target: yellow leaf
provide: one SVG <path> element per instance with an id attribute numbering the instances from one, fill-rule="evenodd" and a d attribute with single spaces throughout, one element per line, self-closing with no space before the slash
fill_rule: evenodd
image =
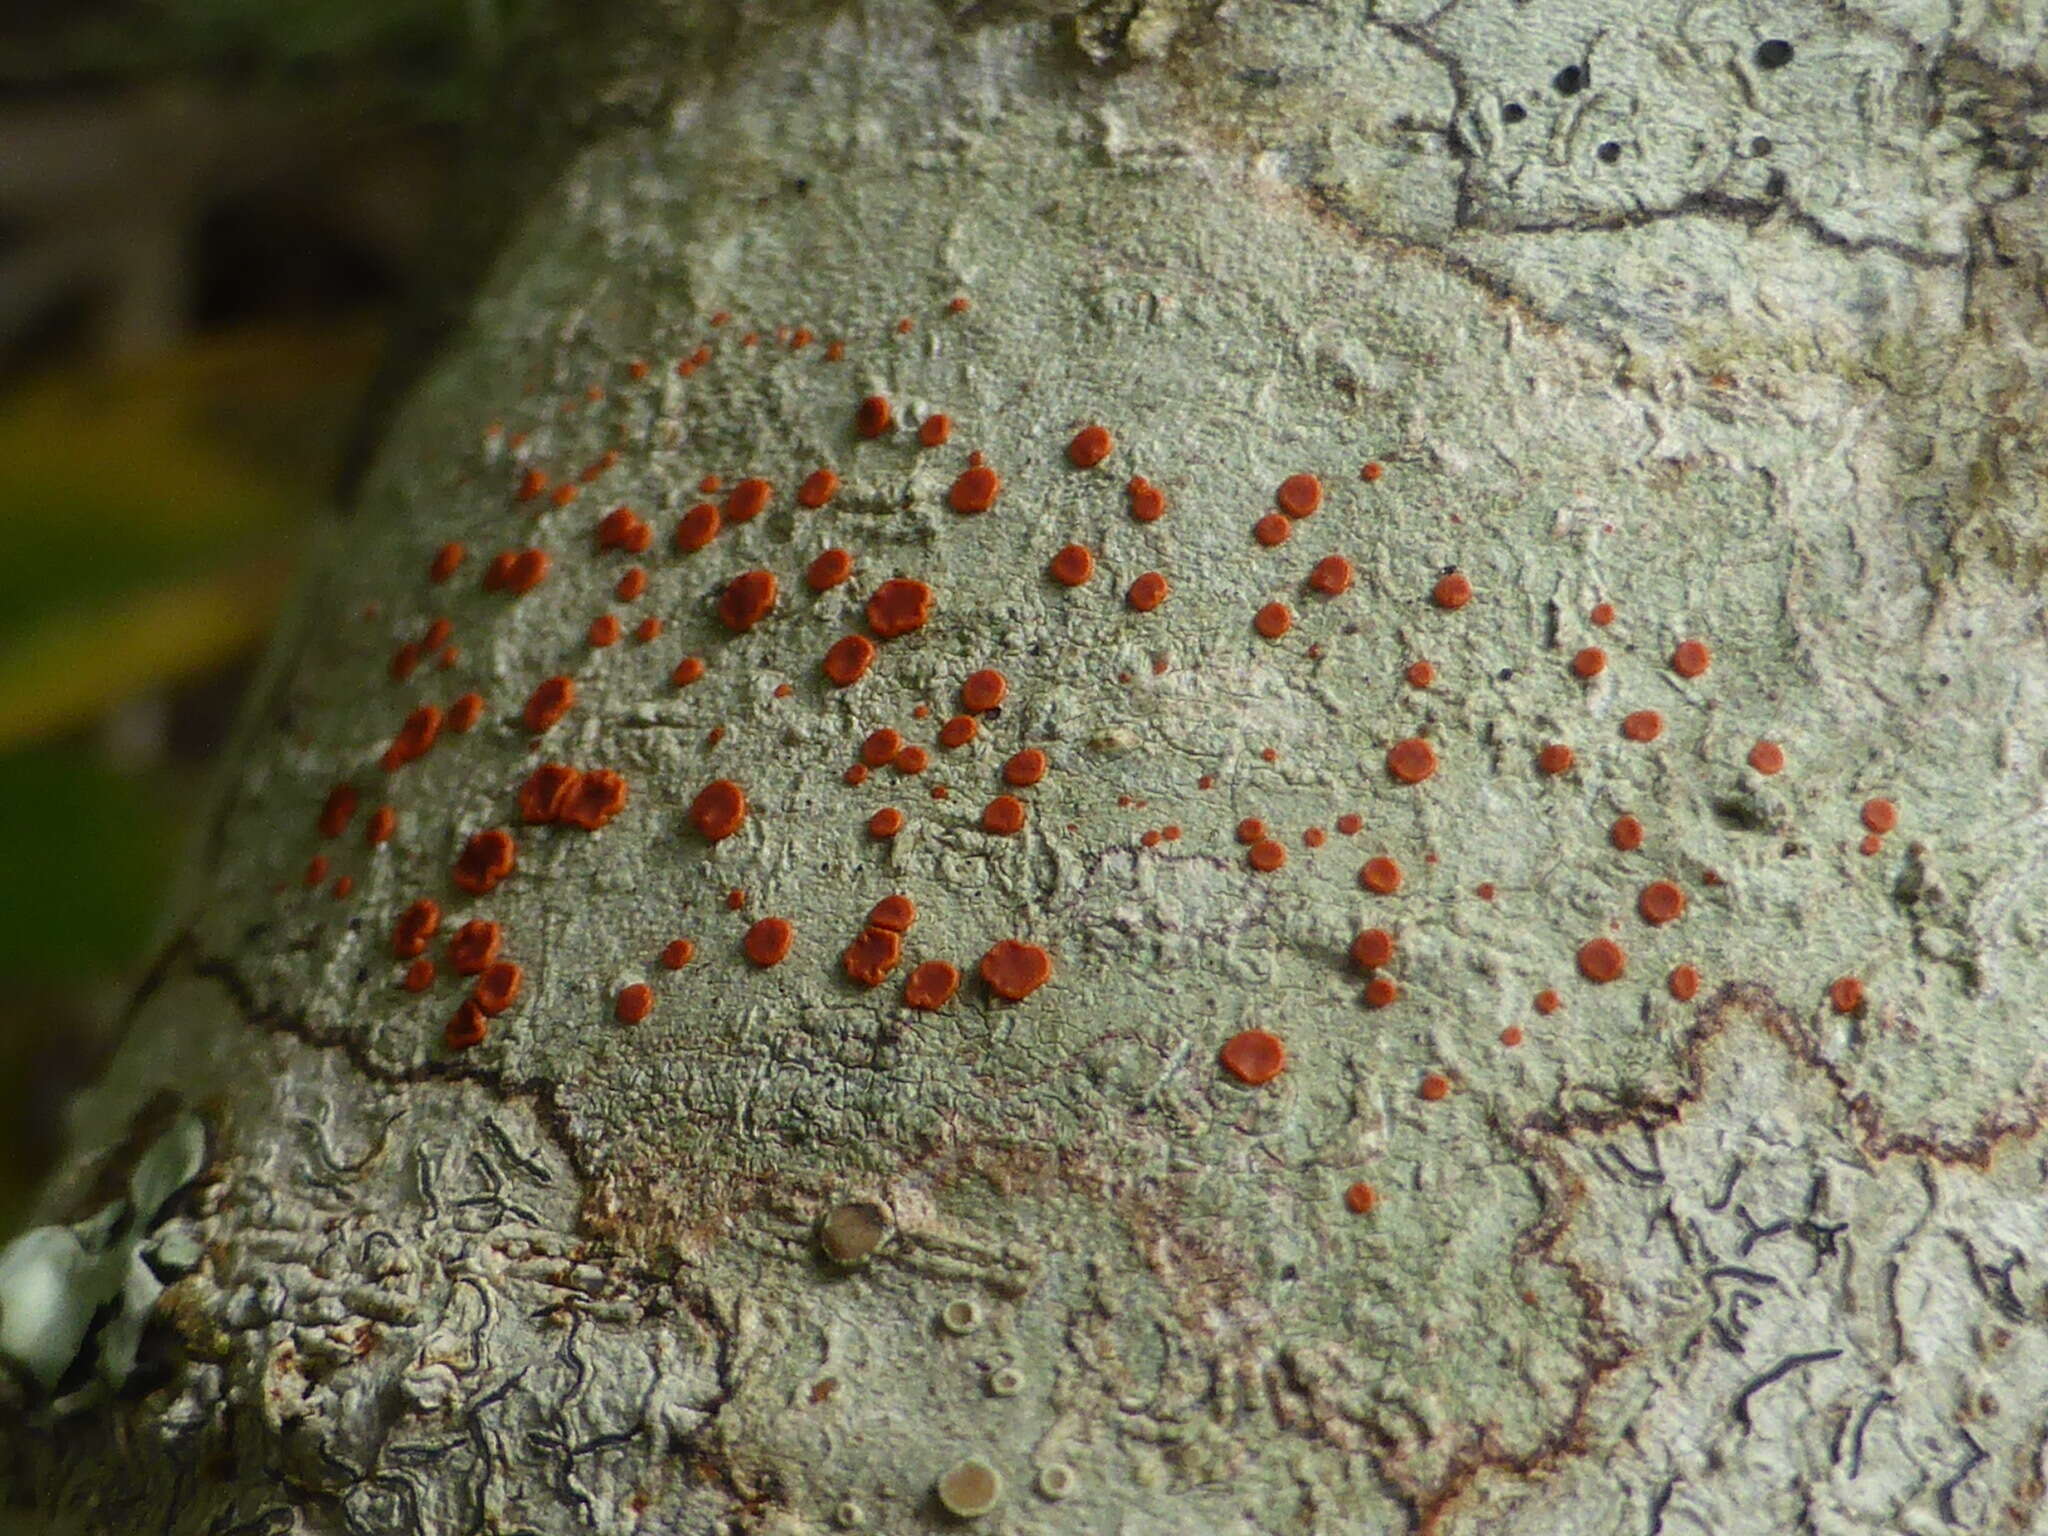
<path id="1" fill-rule="evenodd" d="M 287 561 L 268 555 L 200 579 L 147 589 L 89 607 L 57 609 L 17 635 L 0 653 L 0 750 L 88 722 L 116 701 L 220 664 L 257 642 L 270 626 L 291 577 Z"/>

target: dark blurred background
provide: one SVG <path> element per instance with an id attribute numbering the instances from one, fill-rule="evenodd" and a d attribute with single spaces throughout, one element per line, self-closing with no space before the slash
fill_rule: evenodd
<path id="1" fill-rule="evenodd" d="M 0 1233 L 6 1232 L 58 1148 L 64 1098 L 103 1061 L 124 1001 L 156 938 L 161 905 L 309 523 L 331 507 L 388 340 L 427 267 L 461 124 L 483 109 L 499 64 L 529 30 L 534 0 L 0 0 Z"/>

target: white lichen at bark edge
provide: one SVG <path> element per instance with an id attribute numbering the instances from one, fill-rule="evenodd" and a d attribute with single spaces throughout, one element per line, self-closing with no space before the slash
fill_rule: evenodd
<path id="1" fill-rule="evenodd" d="M 2048 660 L 2042 622 L 2041 8 L 1561 4 L 963 6 L 880 0 L 728 16 L 729 63 L 677 72 L 650 27 L 610 98 L 634 109 L 543 186 L 503 173 L 524 212 L 454 340 L 409 395 L 279 642 L 186 912 L 48 1202 L 51 1231 L 86 1216 L 140 1108 L 169 1089 L 206 1122 L 212 1160 L 177 1209 L 195 1265 L 170 1283 L 120 1391 L 53 1406 L 25 1393 L 12 1476 L 45 1530 L 586 1531 L 1444 1532 L 2032 1530 L 2048 1398 L 2041 1109 L 2048 994 Z M 498 921 L 525 988 L 473 1051 L 441 1043 L 464 982 L 403 990 L 391 924 L 421 895 L 462 921 Z M 630 802 L 601 832 L 520 824 L 515 790 L 539 761 L 622 772 Z M 930 582 L 935 613 L 842 690 L 818 666 L 883 578 Z M 771 509 L 690 555 L 668 539 L 707 474 L 772 480 Z M 838 960 L 878 898 L 900 890 L 919 907 L 897 977 L 863 990 Z M 408 710 L 477 690 L 483 719 L 390 774 L 377 763 Z M 1029 745 L 1051 759 L 1018 835 L 980 829 L 1003 759 Z M 1052 980 L 1011 1005 L 972 976 L 999 939 L 1043 946 Z M 932 744 L 968 672 L 996 666 L 1010 695 L 964 748 Z M 466 838 L 497 825 L 518 837 L 518 870 L 486 896 L 449 883 Z M 715 616 L 723 583 L 754 567 L 779 575 L 774 614 L 742 635 Z M 1253 1088 L 1219 1068 L 1220 1045 L 1254 1026 L 1285 1040 L 1286 1071 Z M 1369 1009 L 1348 947 L 1367 925 L 1395 935 L 1395 1000 Z M 1275 548 L 1251 536 L 1283 478 L 1309 472 L 1326 496 Z M 842 775 L 880 727 L 931 749 L 923 774 Z M 741 834 L 706 843 L 686 812 L 713 778 L 746 788 Z M 533 546 L 553 556 L 547 581 L 515 598 L 477 580 L 492 553 Z M 943 1010 L 904 1009 L 901 972 L 934 958 L 969 977 Z M 392 681 L 390 653 L 442 615 L 461 655 Z M 597 517 L 624 504 L 655 526 L 644 557 L 595 548 Z M 740 935 L 770 913 L 795 926 L 788 961 L 749 966 Z M 971 450 L 1003 477 L 987 514 L 948 505 Z M 558 673 L 578 700 L 535 744 L 520 707 Z M 1388 775 L 1387 748 L 1421 735 L 1441 764 L 1421 785 Z M 344 839 L 315 835 L 322 799 L 345 780 L 364 802 Z M 1253 817 L 1288 848 L 1283 869 L 1250 869 L 1235 829 Z M 852 551 L 854 580 L 814 593 L 802 572 L 826 546 Z M 1596 936 L 1620 943 L 1626 974 L 1596 985 L 1574 958 Z M 1679 921 L 1643 921 L 1637 893 L 1662 878 L 1687 893 Z M 512 494 L 529 468 L 582 488 L 567 505 Z M 1042 574 L 1075 541 L 1098 563 L 1080 588 Z M 887 395 L 898 429 L 858 437 L 855 404 Z M 1091 470 L 1065 452 L 1088 422 L 1116 439 Z M 1130 474 L 1165 490 L 1158 522 L 1128 515 Z M 1340 596 L 1304 584 L 1333 552 L 1357 571 Z M 790 494 L 824 465 L 843 487 L 819 510 Z M 1863 852 L 1870 799 L 1898 806 L 1898 828 Z M 1156 569 L 1172 595 L 1141 614 L 1123 592 Z M 1369 855 L 1403 866 L 1397 893 L 1360 887 Z M 1462 609 L 1429 600 L 1446 567 L 1472 581 Z M 613 998 L 650 986 L 652 1016 L 622 1025 Z M 451 539 L 471 556 L 446 586 L 427 567 Z M 386 802 L 397 834 L 368 849 L 362 816 Z M 1711 647 L 1700 676 L 1669 665 L 1681 639 Z M 1278 640 L 1251 622 L 1272 601 L 1294 613 Z"/>

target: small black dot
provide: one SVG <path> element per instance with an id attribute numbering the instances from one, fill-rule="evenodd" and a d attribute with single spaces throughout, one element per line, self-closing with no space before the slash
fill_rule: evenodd
<path id="1" fill-rule="evenodd" d="M 1510 667 L 1501 669 L 1497 674 L 1497 681 L 1504 682 L 1512 680 L 1515 675 L 1515 669 Z"/>
<path id="2" fill-rule="evenodd" d="M 1502 108 L 1502 117 L 1504 122 L 1511 124 L 1522 122 L 1527 116 L 1527 109 L 1520 102 L 1509 102 Z"/>
<path id="3" fill-rule="evenodd" d="M 1596 148 L 1596 157 L 1604 163 L 1614 163 L 1621 157 L 1622 146 L 1617 141 L 1605 141 Z"/>
<path id="4" fill-rule="evenodd" d="M 1755 61 L 1759 68 L 1770 70 L 1779 69 L 1790 63 L 1794 54 L 1793 45 L 1782 39 L 1769 39 L 1759 44 L 1755 51 Z"/>
<path id="5" fill-rule="evenodd" d="M 1578 94 L 1586 85 L 1586 72 L 1580 65 L 1568 65 L 1559 71 L 1553 79 L 1553 86 L 1558 93 L 1568 97 Z"/>
<path id="6" fill-rule="evenodd" d="M 1774 199 L 1782 198 L 1787 194 L 1788 181 L 1783 171 L 1773 170 L 1766 179 L 1765 190 L 1767 196 Z"/>
<path id="7" fill-rule="evenodd" d="M 1770 138 L 1760 135 L 1751 139 L 1750 150 L 1753 156 L 1759 158 L 1767 157 L 1773 153 L 1774 145 Z"/>

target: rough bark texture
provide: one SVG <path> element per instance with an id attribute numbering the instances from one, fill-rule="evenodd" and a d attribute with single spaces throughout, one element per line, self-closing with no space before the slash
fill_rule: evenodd
<path id="1" fill-rule="evenodd" d="M 2048 1176 L 2035 1139 L 2048 1089 L 2048 654 L 2043 654 L 2041 6 L 1125 0 L 1088 7 L 872 3 L 726 8 L 696 54 L 685 9 L 649 18 L 596 101 L 614 118 L 546 184 L 497 169 L 521 217 L 461 326 L 409 395 L 279 646 L 188 904 L 36 1239 L 0 1265 L 0 1347 L 43 1367 L 8 1432 L 15 1497 L 34 1532 L 801 1532 L 979 1527 L 1010 1532 L 1842 1532 L 2040 1530 L 2048 1407 Z M 525 985 L 479 1046 L 451 1051 L 449 935 L 494 920 Z M 623 774 L 630 798 L 602 830 L 522 821 L 518 789 L 544 760 Z M 886 578 L 928 582 L 932 614 L 841 688 L 820 663 Z M 689 553 L 670 538 L 707 474 L 772 480 L 768 510 Z M 918 905 L 895 972 L 864 988 L 840 958 L 887 893 Z M 408 710 L 477 691 L 483 717 L 395 770 L 379 764 Z M 432 985 L 405 991 L 392 925 L 421 896 L 442 905 Z M 486 894 L 450 882 L 467 840 L 495 826 L 517 838 L 517 869 Z M 1049 952 L 1050 981 L 1009 1003 L 975 969 L 1005 939 Z M 966 675 L 993 666 L 1009 689 L 965 746 L 936 744 Z M 753 568 L 780 578 L 773 612 L 742 633 L 719 618 L 726 583 Z M 1252 528 L 1293 474 L 1320 476 L 1322 505 L 1269 545 Z M 1254 1027 L 1285 1041 L 1286 1070 L 1254 1087 L 1218 1054 Z M 707 842 L 690 808 L 714 778 L 745 787 L 745 826 Z M 527 594 L 484 590 L 491 555 L 533 545 L 553 564 Z M 393 680 L 391 654 L 441 615 L 460 656 Z M 846 780 L 868 734 L 888 726 L 931 757 Z M 944 1008 L 906 1008 L 903 977 L 936 958 L 966 975 Z M 164 1204 L 180 1133 L 179 1104 L 207 1127 L 206 1167 Z M 625 504 L 654 529 L 644 556 L 598 547 L 599 517 Z M 574 707 L 537 734 L 521 713 L 548 676 L 575 679 Z M 794 924 L 788 959 L 756 967 L 742 937 L 766 915 Z M 990 511 L 953 509 L 970 450 L 1002 477 Z M 803 572 L 827 546 L 852 552 L 852 580 L 814 592 Z M 1021 832 L 982 831 L 983 805 L 1005 791 L 1025 804 Z M 1044 782 L 1012 789 L 1001 765 L 1029 746 L 1049 756 Z M 1114 434 L 1104 462 L 1078 468 L 1068 441 L 1090 422 Z M 339 838 L 315 822 L 341 781 L 363 802 Z M 1255 869 L 1238 832 L 1258 817 L 1287 861 Z M 1403 783 L 1389 748 L 1431 742 L 1435 774 Z M 1370 979 L 1349 948 L 1373 926 L 1397 946 Z M 1069 542 L 1097 559 L 1082 586 L 1046 574 Z M 1131 474 L 1164 490 L 1162 518 L 1130 515 Z M 1340 594 L 1306 582 L 1331 553 L 1356 573 Z M 1171 595 L 1140 613 L 1125 589 L 1156 569 Z M 855 407 L 889 398 L 894 428 L 862 437 Z M 842 485 L 816 509 L 794 494 L 823 465 Z M 1686 898 L 1675 922 L 1640 895 L 1662 879 Z M 445 585 L 427 569 L 448 540 L 471 552 Z M 1448 566 L 1472 584 L 1462 608 L 1431 598 Z M 1405 873 L 1391 894 L 1360 883 L 1379 855 Z M 614 999 L 639 982 L 653 1012 L 622 1024 Z M 529 469 L 579 494 L 518 496 Z"/>

